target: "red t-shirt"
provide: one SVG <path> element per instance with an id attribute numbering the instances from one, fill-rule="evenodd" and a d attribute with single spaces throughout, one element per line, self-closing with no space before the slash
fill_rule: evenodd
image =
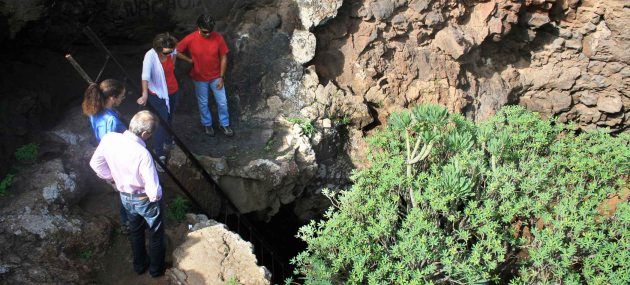
<path id="1" fill-rule="evenodd" d="M 211 32 L 209 36 L 205 39 L 198 30 L 191 33 L 178 43 L 177 47 L 177 51 L 183 53 L 188 52 L 193 62 L 193 66 L 190 75 L 194 81 L 209 81 L 217 78 L 221 76 L 221 62 L 220 58 L 228 53 L 229 50 L 224 40 L 222 35 L 216 32 Z"/>
<path id="2" fill-rule="evenodd" d="M 169 96 L 170 95 L 174 94 L 178 89 L 178 83 L 175 77 L 174 72 L 174 61 L 173 56 L 168 55 L 166 61 L 162 62 L 161 62 L 165 75 L 167 86 Z"/>

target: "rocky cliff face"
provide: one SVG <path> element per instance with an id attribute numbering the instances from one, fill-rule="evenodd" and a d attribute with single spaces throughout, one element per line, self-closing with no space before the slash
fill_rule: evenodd
<path id="1" fill-rule="evenodd" d="M 288 8 L 284 9 L 257 9 L 255 13 L 263 20 L 257 25 L 249 25 L 245 16 L 232 33 L 236 35 L 268 35 L 261 37 L 288 39 L 284 41 L 266 41 L 274 46 L 272 59 L 261 71 L 260 81 L 250 77 L 245 87 L 236 89 L 249 91 L 240 94 L 243 118 L 272 118 L 297 116 L 314 122 L 320 135 L 339 126 L 347 127 L 347 144 L 337 148 L 350 155 L 350 164 L 336 161 L 318 164 L 318 171 L 325 180 L 337 175 L 326 170 L 362 163 L 363 132 L 384 121 L 388 114 L 398 109 L 421 103 L 439 103 L 476 121 L 485 119 L 507 104 L 521 104 L 546 116 L 556 116 L 560 122 L 575 122 L 581 129 L 608 128 L 612 131 L 626 131 L 630 106 L 628 54 L 630 32 L 622 26 L 630 21 L 627 4 L 616 1 L 514 1 L 504 0 L 482 1 L 416 0 L 332 0 L 315 3 L 295 0 L 295 8 L 284 1 L 269 1 L 267 5 Z M 235 66 L 246 68 L 260 65 L 238 60 L 255 58 L 269 48 L 251 48 L 262 44 L 258 37 L 236 42 Z M 322 158 L 322 140 L 310 139 L 318 158 Z M 238 77 L 246 73 L 234 67 L 232 76 Z M 286 21 L 298 16 L 300 23 Z M 292 199 L 278 199 L 285 203 Z"/>
<path id="2" fill-rule="evenodd" d="M 94 270 L 100 266 L 98 259 L 106 251 L 112 240 L 113 222 L 107 217 L 97 216 L 79 206 L 84 196 L 100 191 L 114 193 L 112 188 L 103 183 L 94 183 L 95 178 L 87 164 L 94 148 L 88 142 L 91 135 L 87 126 L 75 124 L 75 120 L 82 119 L 80 112 L 75 109 L 73 115 L 53 130 L 40 135 L 40 154 L 37 162 L 29 165 L 22 165 L 6 195 L 0 197 L 0 282 L 8 284 L 26 284 L 49 283 L 82 284 L 95 282 Z"/>
<path id="3" fill-rule="evenodd" d="M 337 17 L 313 31 L 317 37 L 317 49 L 312 63 L 323 82 L 332 82 L 346 93 L 363 98 L 365 103 L 376 110 L 381 120 L 393 110 L 414 104 L 428 102 L 444 104 L 452 111 L 462 112 L 472 119 L 483 120 L 505 104 L 520 104 L 546 115 L 556 115 L 561 122 L 575 121 L 583 128 L 608 127 L 614 130 L 626 129 L 630 102 L 628 90 L 628 52 L 630 33 L 624 27 L 630 20 L 627 4 L 622 1 L 516 1 L 498 0 L 488 1 L 408 0 L 351 0 L 345 2 Z M 317 91 L 309 97 L 321 95 Z"/>

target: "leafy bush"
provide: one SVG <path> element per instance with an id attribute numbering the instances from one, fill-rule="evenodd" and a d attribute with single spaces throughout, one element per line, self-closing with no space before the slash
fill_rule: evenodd
<path id="1" fill-rule="evenodd" d="M 183 197 L 178 195 L 171 203 L 167 211 L 167 217 L 170 219 L 178 221 L 182 221 L 185 219 L 190 207 L 189 206 L 189 201 L 184 198 Z"/>
<path id="2" fill-rule="evenodd" d="M 0 182 L 0 197 L 6 196 L 8 188 L 12 185 L 14 176 L 13 174 L 7 174 Z"/>
<path id="3" fill-rule="evenodd" d="M 35 161 L 38 155 L 38 145 L 35 143 L 32 143 L 21 146 L 15 152 L 15 158 L 20 162 L 31 162 Z"/>
<path id="4" fill-rule="evenodd" d="M 544 120 L 520 107 L 506 107 L 488 121 L 476 125 L 440 106 L 424 105 L 390 116 L 388 128 L 368 138 L 371 146 L 370 166 L 355 173 L 353 188 L 336 196 L 328 195 L 335 206 L 325 213 L 324 221 L 312 222 L 300 229 L 298 236 L 307 242 L 308 248 L 292 260 L 306 284 L 430 284 L 441 283 L 582 284 L 627 284 L 630 279 L 630 210 L 627 184 L 630 168 L 630 135 L 624 133 L 615 138 L 601 132 L 576 134 L 551 120 Z M 609 203 L 615 198 L 620 200 L 619 204 Z"/>
<path id="5" fill-rule="evenodd" d="M 307 136 L 307 137 L 312 135 L 315 131 L 315 128 L 311 121 L 306 119 L 298 118 L 288 118 L 289 123 L 297 124 L 299 125 L 301 129 L 303 134 Z"/>

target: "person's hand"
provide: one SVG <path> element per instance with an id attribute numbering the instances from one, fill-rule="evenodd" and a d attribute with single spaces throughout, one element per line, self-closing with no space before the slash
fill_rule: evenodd
<path id="1" fill-rule="evenodd" d="M 223 88 L 224 84 L 224 79 L 221 77 L 220 77 L 217 82 L 217 89 L 219 89 L 219 90 Z"/>
<path id="2" fill-rule="evenodd" d="M 140 105 L 145 106 L 148 99 L 148 95 L 147 93 L 143 93 L 143 95 L 139 98 L 137 99 L 137 103 Z"/>

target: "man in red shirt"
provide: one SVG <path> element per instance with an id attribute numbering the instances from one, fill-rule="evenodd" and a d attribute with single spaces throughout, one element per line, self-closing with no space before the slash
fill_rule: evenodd
<path id="1" fill-rule="evenodd" d="M 201 118 L 201 122 L 204 127 L 206 135 L 214 136 L 214 131 L 212 124 L 212 116 L 208 104 L 208 99 L 209 89 L 212 89 L 218 108 L 218 113 L 220 124 L 220 128 L 226 136 L 232 136 L 233 132 L 230 127 L 229 116 L 225 89 L 224 86 L 224 77 L 227 67 L 227 54 L 229 50 L 221 34 L 213 31 L 214 25 L 214 19 L 208 15 L 201 15 L 197 21 L 198 29 L 188 35 L 182 40 L 178 44 L 176 48 L 178 52 L 177 57 L 193 65 L 190 75 L 194 83 Z M 186 52 L 190 56 L 185 56 Z"/>

